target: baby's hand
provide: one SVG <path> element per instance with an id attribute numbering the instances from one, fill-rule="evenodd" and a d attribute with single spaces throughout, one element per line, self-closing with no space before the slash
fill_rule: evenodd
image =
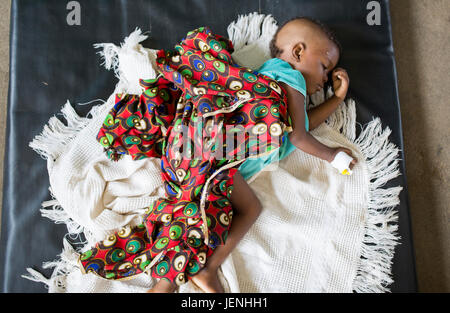
<path id="1" fill-rule="evenodd" d="M 341 68 L 336 68 L 332 73 L 332 77 L 334 93 L 336 97 L 343 101 L 345 98 L 348 90 L 349 84 L 349 78 L 347 73 L 345 69 Z"/>
<path id="2" fill-rule="evenodd" d="M 330 162 L 334 160 L 335 156 L 340 152 L 342 151 L 349 155 L 349 156 L 354 159 L 350 162 L 349 167 L 349 168 L 351 171 L 357 162 L 357 159 L 352 155 L 352 151 L 350 149 L 343 147 L 333 148 L 334 151 L 330 159 L 332 160 Z"/>

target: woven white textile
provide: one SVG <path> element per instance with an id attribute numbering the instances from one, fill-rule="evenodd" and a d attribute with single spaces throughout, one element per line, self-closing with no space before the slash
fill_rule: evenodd
<path id="1" fill-rule="evenodd" d="M 396 208 L 401 187 L 382 188 L 385 183 L 399 175 L 397 155 L 399 150 L 388 140 L 390 132 L 388 128 L 383 130 L 378 117 L 364 127 L 356 139 L 356 109 L 354 100 L 348 100 L 323 124 L 310 133 L 320 141 L 329 146 L 350 148 L 358 160 L 351 176 L 341 175 L 328 163 L 298 150 L 251 178 L 248 182 L 263 204 L 263 212 L 236 249 L 221 267 L 220 277 L 226 292 L 387 292 L 391 280 L 391 262 L 398 239 Z M 42 214 L 58 223 L 66 223 L 71 237 L 83 233 L 87 239 L 83 249 L 89 248 L 108 234 L 124 226 L 139 223 L 147 206 L 164 193 L 160 176 L 160 160 L 152 158 L 133 162 L 129 156 L 118 162 L 110 161 L 95 138 L 107 113 L 114 104 L 114 93 L 119 92 L 140 93 L 138 79 L 156 77 L 153 68 L 155 51 L 138 44 L 147 38 L 137 29 L 119 46 L 112 44 L 98 44 L 106 69 L 113 69 L 119 81 L 109 99 L 94 107 L 87 118 L 79 117 L 67 101 L 62 110 L 66 124 L 53 117 L 30 145 L 47 160 L 52 200 L 43 203 Z M 48 279 L 31 268 L 26 278 L 46 283 L 50 292 L 146 292 L 156 281 L 145 273 L 126 281 L 109 281 L 91 274 L 82 275 L 75 262 L 78 253 L 64 239 L 64 250 L 56 261 L 44 263 L 44 267 L 54 267 L 53 275 Z M 277 27 L 273 16 L 254 13 L 240 17 L 228 27 L 228 35 L 235 47 L 234 59 L 238 63 L 255 69 L 269 58 L 268 44 Z M 323 92 L 310 97 L 310 106 L 318 105 L 326 98 Z M 191 282 L 180 287 L 179 292 L 200 292 Z"/>

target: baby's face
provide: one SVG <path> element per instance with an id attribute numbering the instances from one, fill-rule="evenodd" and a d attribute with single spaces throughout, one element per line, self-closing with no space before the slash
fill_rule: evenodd
<path id="1" fill-rule="evenodd" d="M 318 40 L 317 42 L 311 43 L 300 52 L 300 58 L 294 60 L 291 64 L 303 74 L 306 82 L 307 94 L 311 95 L 323 88 L 328 79 L 328 74 L 335 68 L 339 58 L 339 51 L 336 45 L 332 41 L 323 39 L 325 40 Z"/>

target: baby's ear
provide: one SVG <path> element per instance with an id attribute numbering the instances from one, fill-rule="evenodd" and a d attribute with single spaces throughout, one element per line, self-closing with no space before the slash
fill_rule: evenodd
<path id="1" fill-rule="evenodd" d="M 299 42 L 295 44 L 292 50 L 292 55 L 295 60 L 299 62 L 301 59 L 305 51 L 306 46 L 305 45 L 303 42 Z"/>

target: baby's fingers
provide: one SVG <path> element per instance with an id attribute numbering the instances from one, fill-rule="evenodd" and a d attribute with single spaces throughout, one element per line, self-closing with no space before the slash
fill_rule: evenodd
<path id="1" fill-rule="evenodd" d="M 342 72 L 346 72 L 346 70 L 340 67 L 335 68 L 333 71 L 333 75 L 335 73 Z"/>
<path id="2" fill-rule="evenodd" d="M 337 76 L 342 82 L 344 84 L 349 85 L 349 78 L 347 73 L 338 73 Z"/>
<path id="3" fill-rule="evenodd" d="M 334 81 L 335 79 L 346 80 L 348 82 L 349 82 L 349 78 L 347 73 L 346 70 L 345 70 L 341 68 L 338 68 L 334 70 L 332 74 Z"/>
<path id="4" fill-rule="evenodd" d="M 342 148 L 342 151 L 343 149 L 345 153 L 346 152 L 349 156 L 353 158 L 351 162 L 350 163 L 349 168 L 352 169 L 353 169 L 353 168 L 358 161 L 353 155 L 351 150 L 347 148 Z"/>

